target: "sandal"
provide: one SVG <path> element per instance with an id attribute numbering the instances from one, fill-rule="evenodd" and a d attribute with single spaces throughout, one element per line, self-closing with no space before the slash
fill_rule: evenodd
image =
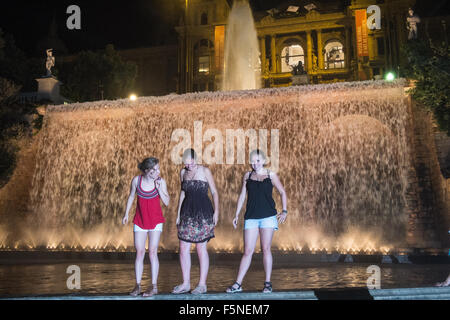
<path id="1" fill-rule="evenodd" d="M 203 294 L 207 292 L 207 286 L 205 285 L 199 285 L 190 293 L 193 294 Z"/>
<path id="2" fill-rule="evenodd" d="M 141 292 L 141 288 L 140 284 L 136 284 L 136 285 L 132 292 L 130 292 L 130 295 L 133 296 L 138 296 Z"/>
<path id="3" fill-rule="evenodd" d="M 237 282 L 236 282 L 231 286 L 226 289 L 227 294 L 228 293 L 232 293 L 241 292 L 242 290 L 242 285 Z M 236 285 L 238 286 L 235 286 Z"/>
<path id="4" fill-rule="evenodd" d="M 184 287 L 182 283 L 181 285 L 179 285 L 175 287 L 174 288 L 172 292 L 174 294 L 181 294 L 186 293 L 190 291 L 190 286 L 187 287 L 189 288 Z"/>
<path id="5" fill-rule="evenodd" d="M 271 293 L 272 291 L 272 283 L 270 282 L 264 282 L 264 287 L 262 292 L 265 293 Z"/>
<path id="6" fill-rule="evenodd" d="M 153 285 L 152 289 L 148 288 L 143 294 L 143 297 L 150 297 L 154 295 L 158 294 L 157 286 L 155 285 Z"/>

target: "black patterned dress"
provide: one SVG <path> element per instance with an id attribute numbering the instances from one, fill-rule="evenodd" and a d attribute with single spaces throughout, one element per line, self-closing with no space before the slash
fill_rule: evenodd
<path id="1" fill-rule="evenodd" d="M 185 197 L 182 204 L 180 212 L 180 222 L 178 226 L 178 238 L 184 241 L 194 243 L 200 243 L 214 238 L 214 222 L 213 218 L 214 212 L 213 206 L 208 196 L 208 182 L 200 180 L 183 180 L 182 185 L 182 189 L 185 193 Z"/>

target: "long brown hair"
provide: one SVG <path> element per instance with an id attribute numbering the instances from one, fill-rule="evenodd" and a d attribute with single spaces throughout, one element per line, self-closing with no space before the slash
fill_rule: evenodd
<path id="1" fill-rule="evenodd" d="M 140 163 L 138 165 L 139 170 L 145 173 L 147 170 L 152 169 L 159 163 L 159 161 L 158 159 L 153 157 L 150 157 L 145 159 Z"/>

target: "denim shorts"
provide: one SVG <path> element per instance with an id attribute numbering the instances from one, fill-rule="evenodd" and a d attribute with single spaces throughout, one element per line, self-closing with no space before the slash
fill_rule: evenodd
<path id="1" fill-rule="evenodd" d="M 154 229 L 143 229 L 138 226 L 135 223 L 134 226 L 134 232 L 143 232 L 154 231 L 158 231 L 162 232 L 162 229 L 163 223 L 160 223 L 156 225 Z"/>
<path id="2" fill-rule="evenodd" d="M 245 229 L 258 228 L 273 228 L 274 230 L 278 230 L 278 221 L 276 215 L 270 217 L 259 219 L 246 219 L 244 223 L 244 231 Z"/>

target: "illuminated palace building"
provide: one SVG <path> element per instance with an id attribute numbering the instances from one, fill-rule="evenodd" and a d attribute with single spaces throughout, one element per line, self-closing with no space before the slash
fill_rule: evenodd
<path id="1" fill-rule="evenodd" d="M 382 1 L 370 0 L 338 1 L 323 0 L 321 1 L 303 1 L 287 2 L 269 10 L 261 12 L 253 12 L 260 50 L 261 64 L 262 87 L 274 87 L 289 86 L 297 83 L 322 83 L 374 79 L 381 78 L 388 70 L 397 73 L 401 57 L 400 46 L 407 41 L 408 33 L 406 22 L 409 7 L 413 6 L 415 1 L 407 0 L 386 0 Z M 177 89 L 179 93 L 197 91 L 214 91 L 219 89 L 224 68 L 224 47 L 228 15 L 231 9 L 231 1 L 221 0 L 186 0 L 184 18 L 176 28 L 179 35 L 178 58 L 178 82 Z M 371 5 L 377 5 L 372 11 Z M 369 29 L 366 20 L 371 24 Z"/>
<path id="2" fill-rule="evenodd" d="M 399 66 L 402 62 L 401 46 L 408 41 L 407 19 L 408 9 L 420 5 L 419 1 L 411 0 L 306 0 L 292 0 L 287 2 L 279 1 L 279 6 L 265 10 L 252 9 L 259 46 L 261 61 L 261 87 L 278 87 L 310 83 L 328 83 L 342 81 L 353 81 L 383 78 L 387 73 L 399 74 Z M 138 67 L 138 74 L 135 85 L 137 94 L 146 96 L 203 91 L 220 91 L 224 66 L 224 48 L 227 26 L 227 20 L 232 6 L 233 0 L 178 0 L 184 9 L 174 31 L 178 37 L 178 42 L 168 45 L 120 50 L 119 52 L 125 60 L 135 62 Z M 428 35 L 441 37 L 450 23 L 449 15 L 441 16 L 435 7 L 424 16 L 420 16 L 418 37 L 422 38 Z M 419 14 L 424 14 L 426 7 L 422 6 Z M 378 11 L 372 9 L 375 5 Z"/>

